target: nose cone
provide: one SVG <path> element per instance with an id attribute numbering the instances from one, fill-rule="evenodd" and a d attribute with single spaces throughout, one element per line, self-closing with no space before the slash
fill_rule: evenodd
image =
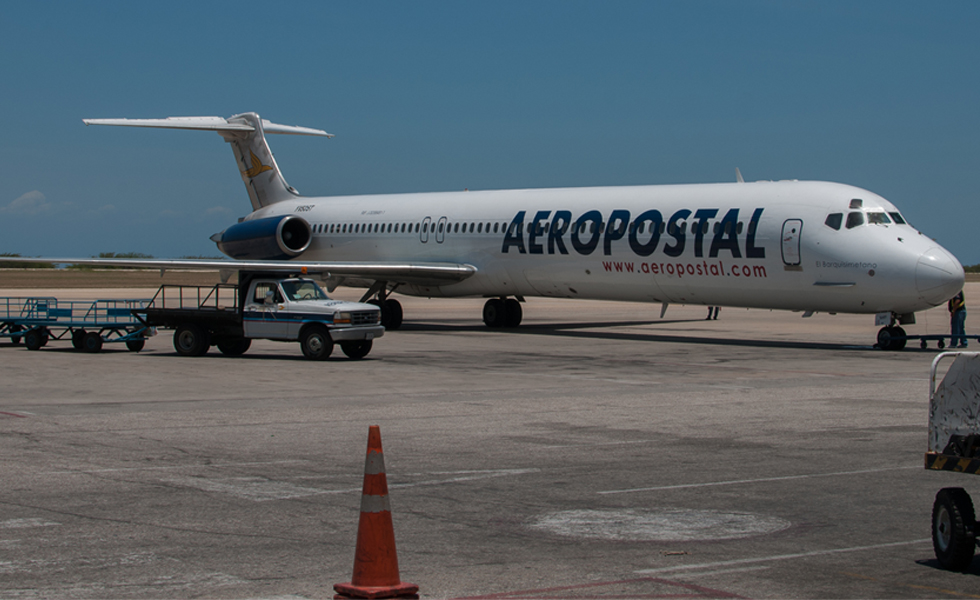
<path id="1" fill-rule="evenodd" d="M 920 257 L 916 267 L 916 286 L 922 298 L 933 305 L 941 304 L 959 292 L 963 287 L 965 279 L 964 269 L 957 259 L 943 248 L 936 246 L 925 252 Z"/>

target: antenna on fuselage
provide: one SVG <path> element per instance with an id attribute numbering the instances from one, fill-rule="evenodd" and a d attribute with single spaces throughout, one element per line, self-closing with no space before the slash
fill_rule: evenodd
<path id="1" fill-rule="evenodd" d="M 736 172 L 736 177 L 737 183 L 744 183 L 744 180 L 742 175 L 738 167 L 737 166 L 735 170 Z"/>

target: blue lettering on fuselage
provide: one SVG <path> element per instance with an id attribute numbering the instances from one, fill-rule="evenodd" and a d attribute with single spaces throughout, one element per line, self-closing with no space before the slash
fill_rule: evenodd
<path id="1" fill-rule="evenodd" d="M 765 258 L 765 248 L 756 245 L 757 230 L 764 208 L 758 208 L 753 211 L 744 235 L 744 254 L 741 240 L 742 230 L 738 208 L 731 208 L 718 220 L 719 209 L 703 208 L 695 210 L 680 209 L 666 219 L 660 211 L 655 209 L 646 210 L 633 219 L 629 210 L 614 209 L 605 220 L 600 210 L 590 210 L 573 219 L 572 211 L 564 210 L 537 210 L 526 224 L 528 211 L 518 211 L 505 231 L 501 252 L 508 253 L 512 247 L 520 254 L 569 254 L 566 238 L 575 252 L 582 255 L 590 255 L 601 246 L 603 255 L 611 255 L 615 244 L 626 238 L 630 250 L 636 255 L 646 257 L 656 253 L 662 237 L 666 239 L 661 251 L 667 256 L 678 257 L 684 253 L 690 235 L 693 239 L 693 255 L 700 258 L 704 256 L 706 237 L 710 237 L 707 252 L 709 258 L 717 258 L 723 252 L 734 258 Z"/>

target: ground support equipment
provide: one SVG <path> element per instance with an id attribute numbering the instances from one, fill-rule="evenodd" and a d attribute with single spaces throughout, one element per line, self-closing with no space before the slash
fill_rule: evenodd
<path id="1" fill-rule="evenodd" d="M 75 349 L 90 352 L 99 352 L 105 343 L 125 343 L 129 350 L 138 351 L 143 348 L 146 338 L 154 335 L 155 331 L 139 321 L 133 314 L 133 310 L 144 307 L 148 300 L 61 301 L 48 297 L 20 298 L 0 298 L 0 336 L 9 337 L 14 345 L 22 342 L 30 350 L 37 350 L 45 346 L 51 340 L 69 339 Z"/>
<path id="2" fill-rule="evenodd" d="M 930 404 L 928 449 L 925 455 L 925 469 L 980 475 L 980 352 L 944 352 L 934 359 L 930 372 Z M 965 571 L 973 560 L 979 533 L 972 498 L 963 488 L 944 488 L 937 493 L 932 512 L 932 539 L 936 556 L 943 569 Z M 941 383 L 936 384 L 937 368 L 945 357 L 955 357 Z"/>

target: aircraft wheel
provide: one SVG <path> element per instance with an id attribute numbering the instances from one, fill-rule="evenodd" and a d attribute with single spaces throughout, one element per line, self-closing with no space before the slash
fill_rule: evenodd
<path id="1" fill-rule="evenodd" d="M 483 310 L 483 320 L 486 326 L 492 328 L 497 328 L 505 326 L 506 320 L 506 307 L 505 302 L 498 298 L 491 298 L 485 304 Z"/>
<path id="2" fill-rule="evenodd" d="M 83 329 L 77 329 L 72 331 L 71 338 L 71 342 L 74 349 L 79 350 L 83 350 L 84 346 L 84 338 L 87 332 Z"/>
<path id="3" fill-rule="evenodd" d="M 403 310 L 401 304 L 397 300 L 391 299 L 386 299 L 382 307 L 382 323 L 385 328 L 389 330 L 396 330 L 401 327 L 403 320 Z"/>
<path id="4" fill-rule="evenodd" d="M 128 350 L 134 352 L 139 352 L 144 348 L 145 344 L 145 339 L 141 338 L 142 339 L 135 339 L 126 341 L 126 345 Z"/>
<path id="5" fill-rule="evenodd" d="M 25 345 L 28 350 L 37 350 L 44 346 L 47 342 L 46 337 L 40 329 L 31 329 L 25 333 L 23 337 Z"/>
<path id="6" fill-rule="evenodd" d="M 893 338 L 902 338 L 900 339 L 892 339 L 892 350 L 901 350 L 905 348 L 908 340 L 906 338 L 907 334 L 904 329 L 899 326 L 894 326 L 891 328 Z"/>
<path id="7" fill-rule="evenodd" d="M 305 330 L 302 334 L 300 342 L 303 353 L 306 358 L 313 360 L 324 360 L 328 358 L 332 352 L 333 348 L 333 342 L 326 327 L 319 325 L 312 325 Z"/>
<path id="8" fill-rule="evenodd" d="M 521 323 L 523 314 L 521 305 L 519 301 L 512 298 L 510 298 L 504 301 L 505 311 L 505 321 L 504 326 L 511 328 L 518 327 Z"/>
<path id="9" fill-rule="evenodd" d="M 181 324 L 175 331 L 173 339 L 174 347 L 177 353 L 183 356 L 201 356 L 207 353 L 210 346 L 207 336 L 207 332 L 199 326 L 194 324 Z"/>
<path id="10" fill-rule="evenodd" d="M 82 348 L 85 352 L 92 353 L 100 352 L 103 346 L 103 340 L 99 332 L 92 331 L 85 333 L 82 342 Z"/>
<path id="11" fill-rule="evenodd" d="M 975 533 L 975 513 L 970 496 L 961 488 L 944 488 L 937 493 L 932 512 L 932 537 L 934 549 L 937 559 L 942 567 L 949 570 L 964 571 L 969 567 L 973 559 L 976 544 Z"/>
<path id="12" fill-rule="evenodd" d="M 369 353 L 372 348 L 373 343 L 372 340 L 360 340 L 358 341 L 341 342 L 340 344 L 343 352 L 348 358 L 356 360 L 362 359 Z"/>
<path id="13" fill-rule="evenodd" d="M 245 338 L 232 338 L 220 341 L 217 343 L 217 347 L 220 352 L 227 356 L 242 356 L 250 347 L 251 339 Z"/>

